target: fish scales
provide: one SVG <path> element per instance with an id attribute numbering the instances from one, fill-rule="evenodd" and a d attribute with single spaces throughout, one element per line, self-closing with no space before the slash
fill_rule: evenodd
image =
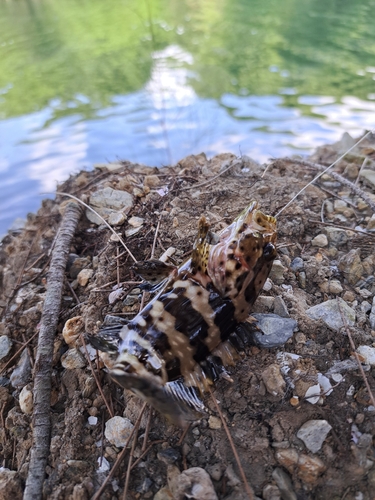
<path id="1" fill-rule="evenodd" d="M 191 259 L 179 268 L 171 268 L 170 274 L 157 295 L 133 320 L 119 329 L 120 343 L 118 349 L 119 353 L 110 375 L 124 387 L 131 390 L 150 403 L 174 422 L 181 425 L 187 420 L 195 419 L 203 414 L 205 409 L 200 397 L 224 369 L 223 365 L 233 362 L 234 347 L 243 345 L 235 333 L 237 326 L 247 319 L 253 304 L 262 289 L 276 255 L 276 219 L 261 212 L 253 201 L 244 212 L 216 238 L 210 232 L 209 225 L 204 217 L 200 219 L 197 237 Z M 141 266 L 137 265 L 137 272 L 142 275 Z M 149 280 L 150 266 L 146 265 Z"/>

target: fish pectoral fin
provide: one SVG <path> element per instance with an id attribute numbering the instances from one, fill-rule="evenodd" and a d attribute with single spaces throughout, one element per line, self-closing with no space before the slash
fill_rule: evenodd
<path id="1" fill-rule="evenodd" d="M 207 267 L 209 252 L 211 246 L 209 241 L 210 241 L 209 235 L 210 233 L 210 226 L 208 222 L 204 216 L 202 216 L 199 221 L 198 226 L 198 233 L 194 245 L 191 260 L 191 267 L 194 272 L 199 272 L 203 274 L 207 273 Z"/>
<path id="2" fill-rule="evenodd" d="M 170 265 L 157 259 L 149 259 L 151 260 L 141 261 L 136 263 L 130 268 L 147 283 L 152 287 L 159 284 L 167 278 L 176 270 L 176 266 Z"/>
<path id="3" fill-rule="evenodd" d="M 93 346 L 97 350 L 110 353 L 114 353 L 118 354 L 118 349 L 120 341 L 121 341 L 120 332 L 124 326 L 123 322 L 118 324 L 110 325 L 101 328 L 96 336 L 88 333 L 85 334 L 85 337 L 88 343 Z"/>

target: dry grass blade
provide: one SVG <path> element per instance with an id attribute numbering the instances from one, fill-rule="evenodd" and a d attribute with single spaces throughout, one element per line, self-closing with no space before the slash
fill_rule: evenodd
<path id="1" fill-rule="evenodd" d="M 276 218 L 299 197 L 298 196 L 323 175 L 327 172 L 357 146 L 374 132 L 375 129 L 369 131 L 350 148 L 330 165 L 328 167 L 304 160 L 285 158 L 282 160 L 284 161 L 304 166 L 308 166 L 322 171 L 308 183 L 276 214 Z M 375 212 L 375 203 L 360 189 L 354 184 L 335 172 L 330 172 L 330 176 L 334 177 L 342 183 L 350 187 L 350 189 L 363 199 Z"/>
<path id="2" fill-rule="evenodd" d="M 350 327 L 349 327 L 344 314 L 343 313 L 340 302 L 342 299 L 338 298 L 338 305 L 340 313 L 350 344 L 359 367 L 360 372 L 368 392 L 372 404 L 375 408 L 375 398 L 368 381 L 364 371 L 358 354 L 350 331 Z"/>
<path id="3" fill-rule="evenodd" d="M 81 341 L 84 347 L 86 356 L 92 373 L 100 393 L 111 417 L 111 418 L 114 417 L 114 413 L 107 400 L 106 399 L 101 387 L 101 385 L 96 373 L 92 365 L 91 359 L 87 349 L 86 343 L 82 334 L 80 334 Z"/>
<path id="4" fill-rule="evenodd" d="M 125 456 L 126 452 L 127 452 L 128 446 L 141 420 L 146 407 L 148 403 L 144 403 L 144 404 L 137 419 L 136 423 L 129 436 L 121 453 L 119 454 L 113 467 L 98 491 L 95 494 L 91 500 L 99 500 L 101 495 L 105 489 L 106 486 L 115 473 L 118 467 Z"/>
<path id="5" fill-rule="evenodd" d="M 118 235 L 102 216 L 95 211 L 94 209 L 84 202 L 75 196 L 65 192 L 61 192 L 57 191 L 56 194 L 57 194 L 71 198 L 78 202 L 94 213 L 107 227 L 116 237 L 125 249 L 129 255 L 134 261 L 135 262 L 137 262 L 137 260 L 126 245 L 122 238 Z"/>
<path id="6" fill-rule="evenodd" d="M 248 482 L 243 469 L 239 456 L 236 449 L 232 438 L 222 412 L 215 398 L 212 393 L 211 389 L 208 387 L 210 394 L 212 400 L 214 404 L 222 422 L 224 428 L 229 442 L 239 469 L 241 477 L 245 487 L 246 492 L 250 500 L 255 500 L 255 495 L 251 487 Z"/>
<path id="7" fill-rule="evenodd" d="M 38 335 L 39 331 L 36 331 L 27 341 L 21 348 L 17 350 L 17 351 L 7 362 L 2 368 L 0 371 L 0 374 L 5 372 L 5 371 L 12 362 L 27 346 L 34 338 Z"/>

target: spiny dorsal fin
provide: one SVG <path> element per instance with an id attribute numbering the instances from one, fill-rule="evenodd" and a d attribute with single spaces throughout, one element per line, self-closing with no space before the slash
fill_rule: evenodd
<path id="1" fill-rule="evenodd" d="M 200 272 L 206 274 L 207 270 L 207 266 L 208 258 L 210 247 L 209 239 L 210 231 L 210 226 L 208 222 L 204 216 L 202 216 L 199 221 L 198 226 L 198 234 L 194 246 L 191 259 L 191 266 L 193 272 Z"/>

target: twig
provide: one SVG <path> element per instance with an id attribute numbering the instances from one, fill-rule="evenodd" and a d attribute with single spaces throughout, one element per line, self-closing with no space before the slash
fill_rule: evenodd
<path id="1" fill-rule="evenodd" d="M 21 348 L 12 356 L 2 368 L 0 371 L 0 374 L 4 372 L 11 363 L 24 349 L 38 334 L 40 332 L 36 331 L 27 341 L 27 342 L 23 344 Z"/>
<path id="2" fill-rule="evenodd" d="M 357 185 L 359 181 L 359 179 L 361 175 L 361 173 L 363 169 L 367 163 L 368 161 L 368 157 L 366 156 L 360 168 L 354 184 Z"/>
<path id="3" fill-rule="evenodd" d="M 133 437 L 133 441 L 129 457 L 127 470 L 123 494 L 123 500 L 126 500 L 127 496 L 127 493 L 129 485 L 130 475 L 133 457 L 134 455 L 135 448 L 137 441 L 137 436 L 140 423 L 140 420 L 137 420 L 137 422 L 135 426 L 134 436 Z M 144 409 L 145 407 L 146 403 L 145 405 L 144 403 Z"/>
<path id="4" fill-rule="evenodd" d="M 56 191 L 56 195 L 57 194 L 69 197 L 73 199 L 81 204 L 94 213 L 108 228 L 118 239 L 134 262 L 137 262 L 137 260 L 128 248 L 123 240 L 120 235 L 115 232 L 113 228 L 109 225 L 107 221 L 91 207 L 87 204 L 78 198 L 70 194 L 63 192 Z"/>
<path id="5" fill-rule="evenodd" d="M 159 444 L 165 442 L 163 439 L 159 439 L 161 440 L 156 440 L 150 443 L 150 444 L 142 453 L 136 461 L 132 464 L 131 469 L 132 470 L 134 469 L 143 458 L 150 450 L 155 444 Z"/>
<path id="6" fill-rule="evenodd" d="M 99 391 L 111 417 L 112 418 L 114 417 L 114 413 L 106 399 L 101 387 L 101 385 L 97 376 L 97 374 L 93 368 L 89 353 L 88 352 L 85 340 L 83 334 L 80 334 L 80 338 L 85 350 L 86 356 L 91 370 L 93 375 Z"/>
<path id="7" fill-rule="evenodd" d="M 310 223 L 327 226 L 345 230 L 350 231 L 356 232 L 362 235 L 363 236 L 371 238 L 375 238 L 375 234 L 373 234 L 363 231 L 357 229 L 331 223 L 320 221 L 319 220 L 307 219 Z"/>
<path id="8" fill-rule="evenodd" d="M 229 442 L 239 469 L 245 488 L 247 494 L 250 500 L 255 500 L 255 496 L 253 491 L 248 482 L 246 477 L 236 449 L 230 433 L 222 412 L 209 386 L 208 387 L 209 391 L 213 402 L 219 415 L 222 422 Z"/>
<path id="9" fill-rule="evenodd" d="M 228 167 L 218 174 L 212 177 L 206 181 L 183 188 L 180 188 L 181 191 L 184 191 L 201 187 L 208 184 L 212 182 L 232 168 L 241 164 L 242 164 L 242 160 L 234 160 Z"/>
<path id="10" fill-rule="evenodd" d="M 160 226 L 161 220 L 161 216 L 158 221 L 157 226 L 155 232 L 153 243 L 151 251 L 151 257 L 149 258 L 153 259 L 154 257 L 155 250 L 157 238 Z"/>
<path id="11" fill-rule="evenodd" d="M 144 404 L 137 419 L 136 423 L 129 436 L 121 453 L 119 454 L 113 467 L 103 483 L 100 488 L 95 494 L 91 500 L 99 500 L 101 495 L 103 492 L 107 484 L 113 476 L 125 455 L 127 451 L 128 444 L 129 444 L 136 430 L 136 426 L 140 423 L 142 417 L 147 404 L 148 403 L 144 403 Z"/>
<path id="12" fill-rule="evenodd" d="M 58 322 L 66 266 L 71 242 L 82 212 L 76 203 L 69 203 L 66 207 L 54 249 L 52 253 L 51 263 L 48 275 L 46 296 L 44 303 L 39 334 L 34 375 L 34 401 L 33 424 L 33 441 L 31 449 L 29 468 L 24 494 L 24 500 L 33 500 L 42 498 L 42 491 L 50 445 L 50 424 L 51 376 L 54 340 Z"/>
<path id="13" fill-rule="evenodd" d="M 375 399 L 368 381 L 364 371 L 358 354 L 351 334 L 350 329 L 347 322 L 342 310 L 340 302 L 343 299 L 337 298 L 338 306 L 343 323 L 347 334 L 349 339 L 350 344 L 359 367 L 360 372 L 367 389 L 372 404 L 375 408 Z"/>

